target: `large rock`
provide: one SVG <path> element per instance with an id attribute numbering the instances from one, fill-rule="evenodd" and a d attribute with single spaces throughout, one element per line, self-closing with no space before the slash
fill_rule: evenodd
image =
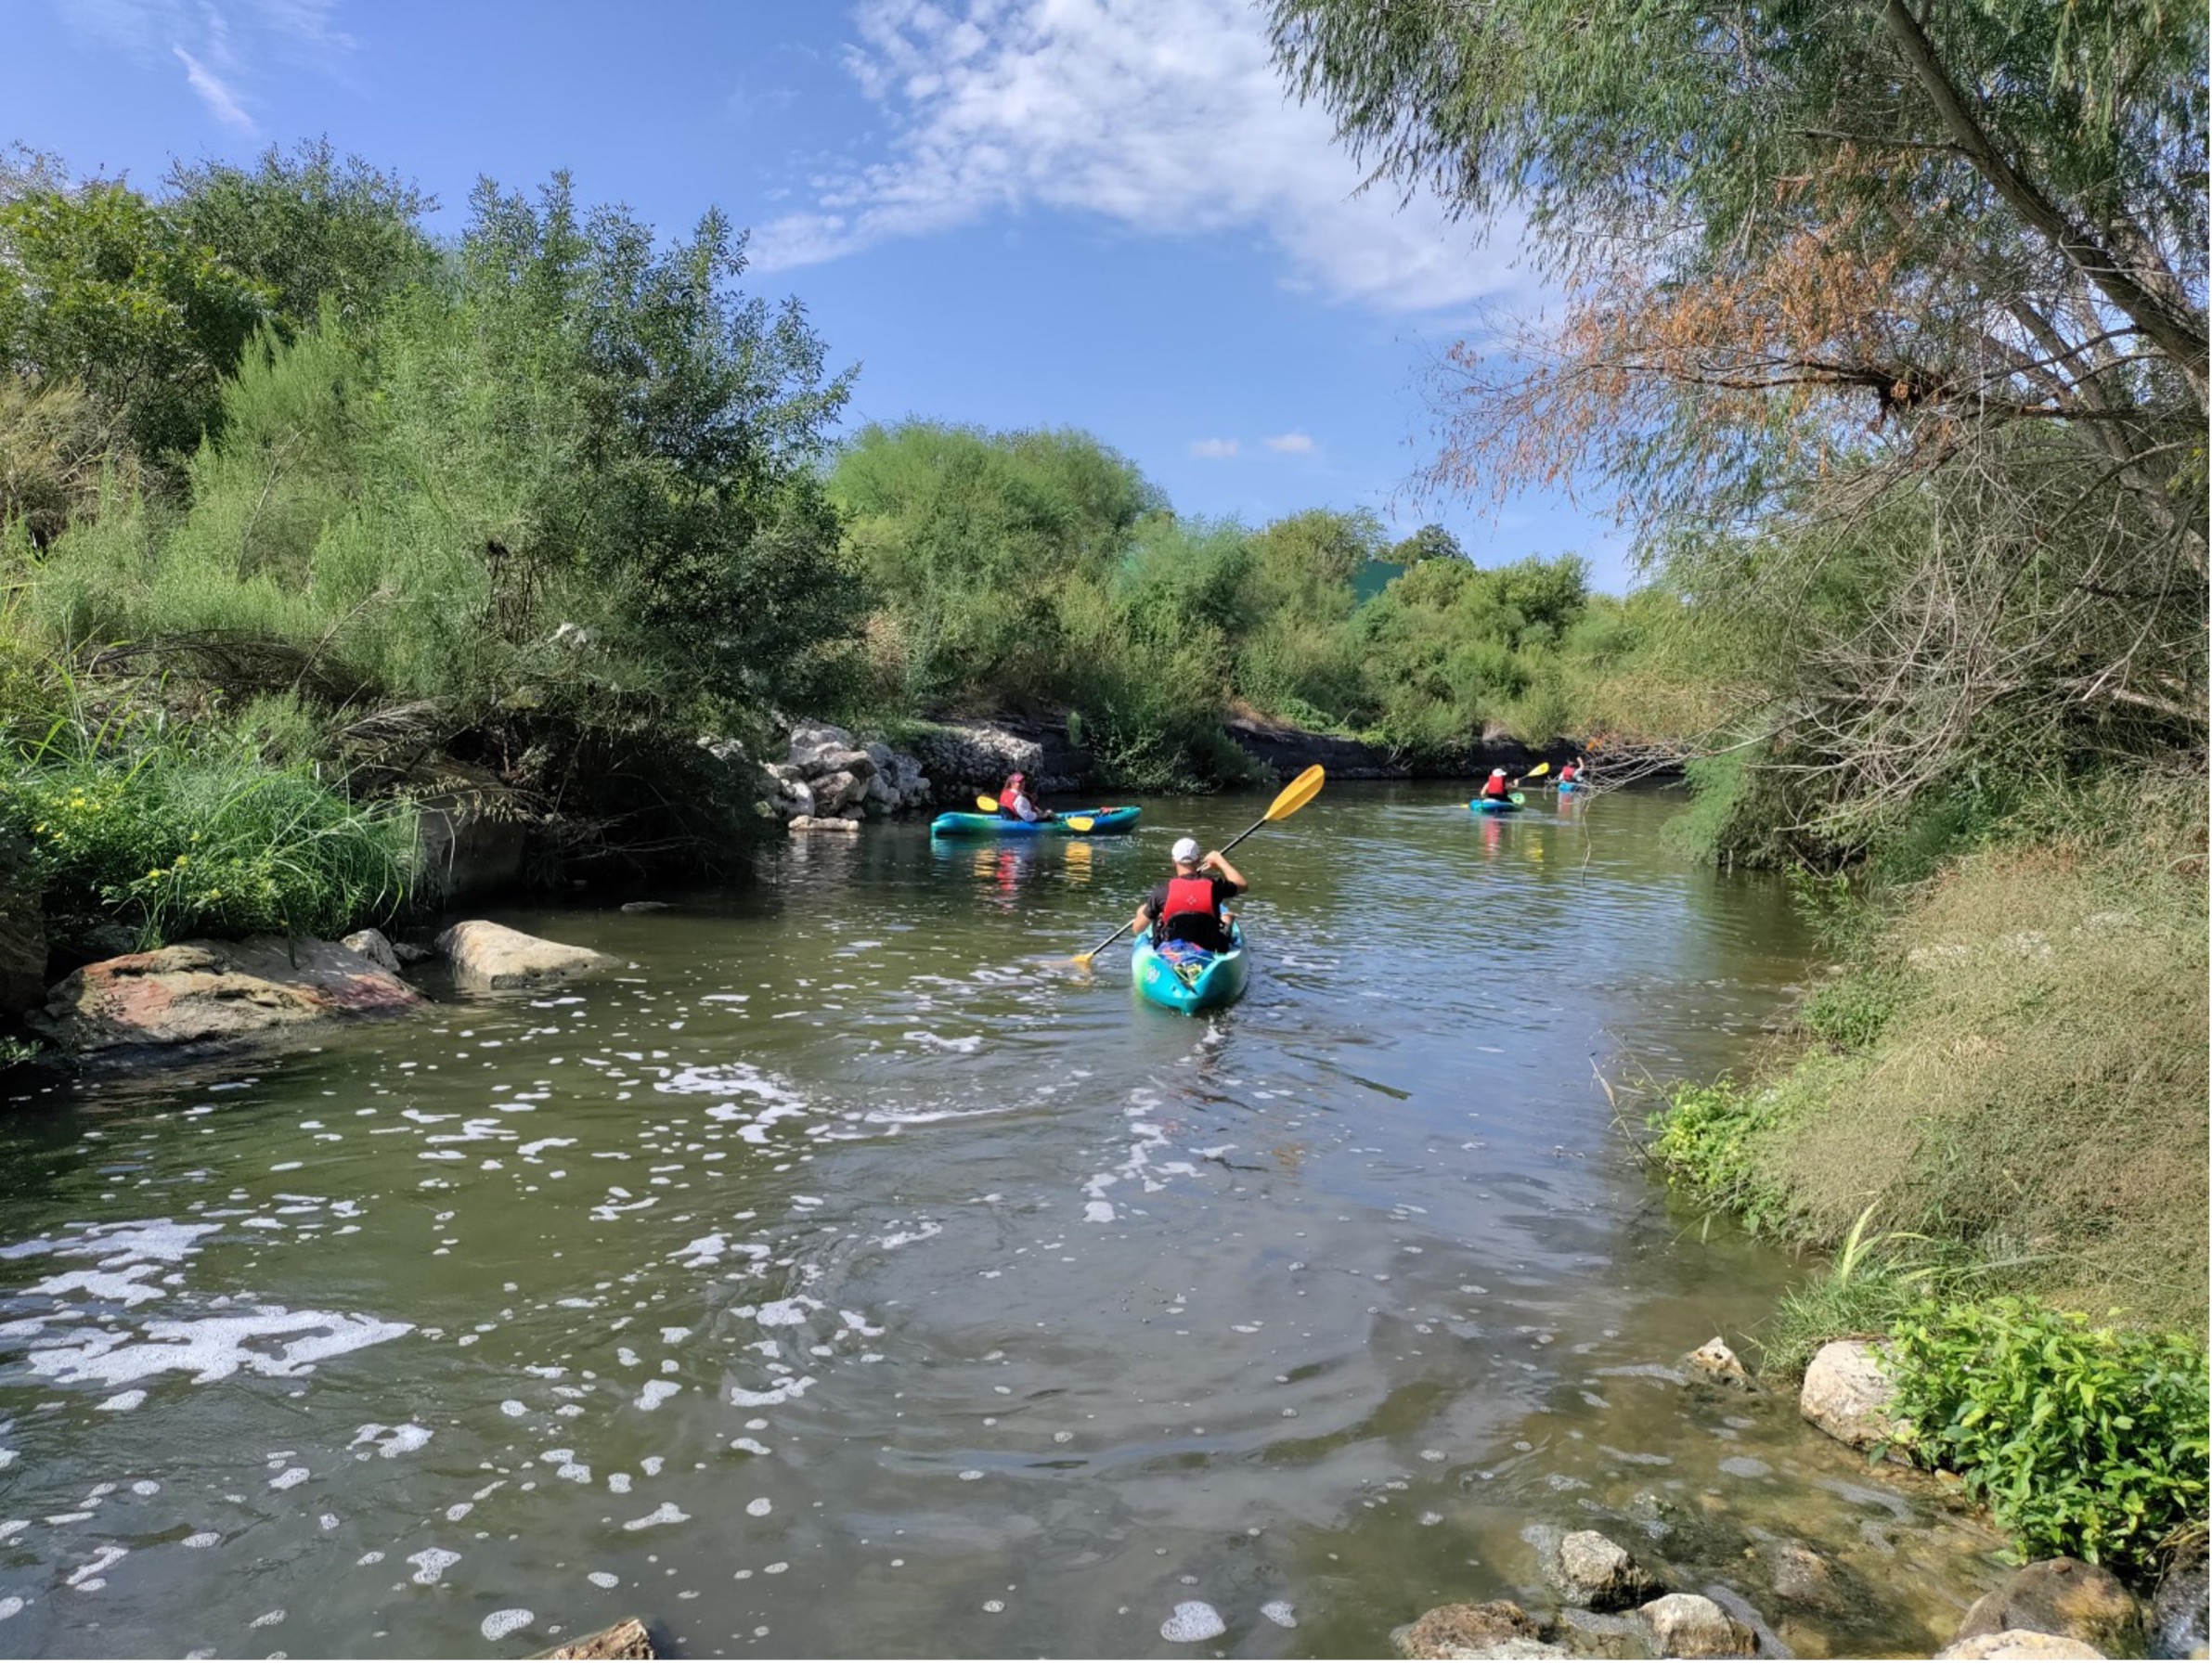
<path id="1" fill-rule="evenodd" d="M 614 1661 L 648 1660 L 659 1658 L 644 1622 L 633 1618 L 576 1641 L 533 1656 L 538 1659 Z"/>
<path id="2" fill-rule="evenodd" d="M 2151 1656 L 2165 1658 L 2204 1658 L 2207 1649 L 2207 1541 L 2201 1533 L 2174 1555 L 2159 1580 L 2152 1601 L 2149 1638 Z"/>
<path id="3" fill-rule="evenodd" d="M 813 795 L 815 815 L 833 816 L 861 800 L 865 793 L 865 785 L 849 772 L 838 771 L 818 776 L 810 783 Z"/>
<path id="4" fill-rule="evenodd" d="M 456 980 L 467 987 L 494 989 L 524 987 L 616 964 L 613 958 L 587 948 L 537 938 L 487 921 L 472 920 L 454 924 L 437 937 L 437 946 L 448 960 Z"/>
<path id="5" fill-rule="evenodd" d="M 84 1054 L 134 1046 L 226 1042 L 332 1019 L 398 1014 L 422 1003 L 421 994 L 345 947 L 313 940 L 262 936 L 229 944 L 189 942 L 149 952 L 119 956 L 84 966 L 55 987 L 45 1008 L 31 1017 L 31 1025 L 62 1051 Z"/>
<path id="6" fill-rule="evenodd" d="M 393 945 L 381 931 L 372 927 L 360 930 L 341 938 L 340 946 L 360 956 L 385 972 L 395 974 L 401 969 L 401 961 Z"/>
<path id="7" fill-rule="evenodd" d="M 860 820 L 853 818 L 817 816 L 801 816 L 788 822 L 787 831 L 793 835 L 801 835 L 814 832 L 858 833 L 862 826 Z"/>
<path id="8" fill-rule="evenodd" d="M 1977 1636 L 1954 1643 L 1934 1655 L 1937 1660 L 2067 1660 L 2098 1659 L 2106 1656 L 2094 1647 L 2072 1638 L 2024 1630 L 2011 1630 Z"/>
<path id="9" fill-rule="evenodd" d="M 1543 1642 L 1535 1620 L 1511 1602 L 1492 1602 L 1480 1605 L 1455 1604 L 1434 1608 L 1393 1632 L 1391 1639 L 1402 1657 L 1411 1659 L 1492 1659 L 1567 1657 L 1566 1649 Z"/>
<path id="10" fill-rule="evenodd" d="M 1641 1605 L 1662 1592 L 1660 1583 L 1623 1548 L 1598 1532 L 1585 1530 L 1566 1533 L 1552 1553 L 1546 1569 L 1547 1578 L 1568 1603 L 1599 1611 L 1613 1611 Z"/>
<path id="11" fill-rule="evenodd" d="M 1736 1390 L 1755 1391 L 1758 1385 L 1740 1359 L 1720 1336 L 1716 1335 L 1683 1359 L 1684 1368 L 1696 1376 Z"/>
<path id="12" fill-rule="evenodd" d="M 1752 1657 L 1757 1648 L 1754 1633 L 1707 1596 L 1679 1593 L 1667 1594 L 1640 1606 L 1638 1615 L 1652 1628 L 1662 1658 L 1736 1658 Z"/>
<path id="13" fill-rule="evenodd" d="M 39 1007 L 45 999 L 48 948 L 44 926 L 41 888 L 31 871 L 28 851 L 14 838 L 0 837 L 0 1021 L 25 1014 Z"/>
<path id="14" fill-rule="evenodd" d="M 1800 1397 L 1800 1411 L 1804 1418 L 1832 1437 L 1861 1450 L 1890 1442 L 1896 1435 L 1896 1424 L 1890 1411 L 1896 1391 L 1888 1369 L 1870 1342 L 1841 1339 L 1822 1347 L 1806 1370 Z"/>
<path id="15" fill-rule="evenodd" d="M 1954 1639 L 1956 1643 L 2018 1630 L 2060 1636 L 2092 1645 L 2105 1658 L 2141 1658 L 2147 1646 L 2141 1610 L 2135 1598 L 2109 1570 L 2069 1557 L 2062 1557 L 2029 1563 L 1969 1608 Z"/>

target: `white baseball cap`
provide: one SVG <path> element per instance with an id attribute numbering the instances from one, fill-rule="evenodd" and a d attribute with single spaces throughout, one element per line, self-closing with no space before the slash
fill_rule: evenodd
<path id="1" fill-rule="evenodd" d="M 1178 840 L 1172 847 L 1172 858 L 1178 862 L 1197 862 L 1202 853 L 1202 848 L 1197 840 L 1186 836 Z"/>

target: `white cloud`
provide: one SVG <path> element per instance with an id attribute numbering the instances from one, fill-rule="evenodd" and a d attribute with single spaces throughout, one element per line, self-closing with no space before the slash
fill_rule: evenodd
<path id="1" fill-rule="evenodd" d="M 1312 453 L 1315 448 L 1315 442 L 1308 435 L 1301 432 L 1293 431 L 1283 434 L 1268 437 L 1263 442 L 1269 450 L 1279 454 L 1304 455 Z"/>
<path id="2" fill-rule="evenodd" d="M 185 65 L 188 83 L 218 119 L 249 134 L 255 132 L 255 123 L 239 104 L 231 89 L 183 47 L 173 44 L 173 52 Z"/>
<path id="3" fill-rule="evenodd" d="M 149 68 L 172 56 L 183 65 L 188 84 L 220 123 L 249 135 L 257 131 L 244 89 L 266 66 L 332 71 L 357 43 L 333 24 L 337 0 L 60 0 L 57 6 L 71 30 L 95 46 L 122 53 Z"/>
<path id="4" fill-rule="evenodd" d="M 1239 450 L 1239 442 L 1235 437 L 1223 438 L 1203 438 L 1190 443 L 1189 451 L 1194 458 L 1211 459 L 1222 459 L 1236 456 Z"/>
<path id="5" fill-rule="evenodd" d="M 1452 226 L 1426 197 L 1401 210 L 1392 188 L 1358 192 L 1359 174 L 1322 110 L 1291 100 L 1271 58 L 1257 11 L 1241 0 L 861 0 L 847 66 L 886 115 L 891 137 L 881 156 L 810 179 L 811 206 L 757 228 L 755 264 L 769 271 L 824 261 L 893 239 L 925 235 L 1031 208 L 1093 213 L 1144 235 L 1259 234 L 1286 259 L 1287 282 L 1396 312 L 1454 306 L 1522 287 L 1509 264 L 1513 237 L 1478 250 L 1469 228 Z"/>

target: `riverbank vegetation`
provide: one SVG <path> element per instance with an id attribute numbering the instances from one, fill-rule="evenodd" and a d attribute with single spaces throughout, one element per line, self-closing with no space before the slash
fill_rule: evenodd
<path id="1" fill-rule="evenodd" d="M 1296 85 L 1327 108 L 1365 165 L 1473 218 L 1511 207 L 1566 302 L 1541 325 L 1458 347 L 1436 379 L 1438 487 L 1502 493 L 1561 479 L 1611 482 L 1662 591 L 1689 600 L 1672 632 L 1623 669 L 1626 688 L 1701 687 L 1683 840 L 1706 858 L 1789 868 L 1838 963 L 1803 1002 L 1795 1043 L 1750 1082 L 1679 1086 L 1658 1118 L 1657 1154 L 1709 1205 L 1835 1256 L 1770 1337 L 1769 1364 L 1786 1368 L 1824 1337 L 1895 1330 L 1920 1460 L 1962 1464 L 2030 1552 L 2063 1546 L 2141 1571 L 2157 1531 L 2205 1510 L 2207 588 L 2205 15 L 2124 6 L 1872 7 L 1819 0 L 1784 19 L 1514 0 L 1484 7 L 1271 0 L 1275 45 Z"/>

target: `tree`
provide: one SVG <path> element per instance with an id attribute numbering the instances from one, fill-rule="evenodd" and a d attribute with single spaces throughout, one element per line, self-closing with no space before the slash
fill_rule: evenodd
<path id="1" fill-rule="evenodd" d="M 262 287 L 270 298 L 272 319 L 289 335 L 313 324 L 327 303 L 343 321 L 358 321 L 394 294 L 433 275 L 439 257 L 420 221 L 438 204 L 409 182 L 354 156 L 340 161 L 327 138 L 300 144 L 290 156 L 273 146 L 250 168 L 215 161 L 175 164 L 167 178 L 169 213 L 184 237 L 201 247 L 221 251 L 226 264 Z"/>
<path id="2" fill-rule="evenodd" d="M 2201 8 L 2031 0 L 1793 0 L 1757 8 L 1711 0 L 1668 8 L 1616 0 L 1272 0 L 1277 52 L 1302 93 L 1321 98 L 1376 175 L 1435 192 L 1466 216 L 1517 208 L 1568 303 L 1559 328 L 1523 329 L 1498 350 L 1461 345 L 1439 384 L 1445 439 L 1431 483 L 1499 491 L 1600 474 L 1614 484 L 1653 561 L 1683 560 L 1683 586 L 1708 606 L 1753 605 L 1790 632 L 1787 676 L 1761 716 L 1805 782 L 1806 814 L 1842 823 L 1939 782 L 1980 733 L 2039 731 L 2065 755 L 2201 750 L 2206 729 L 2206 18 Z M 1799 605 L 1845 559 L 1864 578 L 1863 605 L 1838 613 Z"/>
<path id="3" fill-rule="evenodd" d="M 1442 525 L 1432 523 L 1423 526 L 1390 548 L 1387 559 L 1395 563 L 1410 566 L 1428 560 L 1468 560 L 1465 552 L 1455 537 Z"/>
<path id="4" fill-rule="evenodd" d="M 167 211 L 119 180 L 93 180 L 71 187 L 37 174 L 0 181 L 0 361 L 10 373 L 45 382 L 75 381 L 118 418 L 143 456 L 178 458 L 198 443 L 219 411 L 219 382 L 272 309 L 273 291 L 188 236 Z"/>

